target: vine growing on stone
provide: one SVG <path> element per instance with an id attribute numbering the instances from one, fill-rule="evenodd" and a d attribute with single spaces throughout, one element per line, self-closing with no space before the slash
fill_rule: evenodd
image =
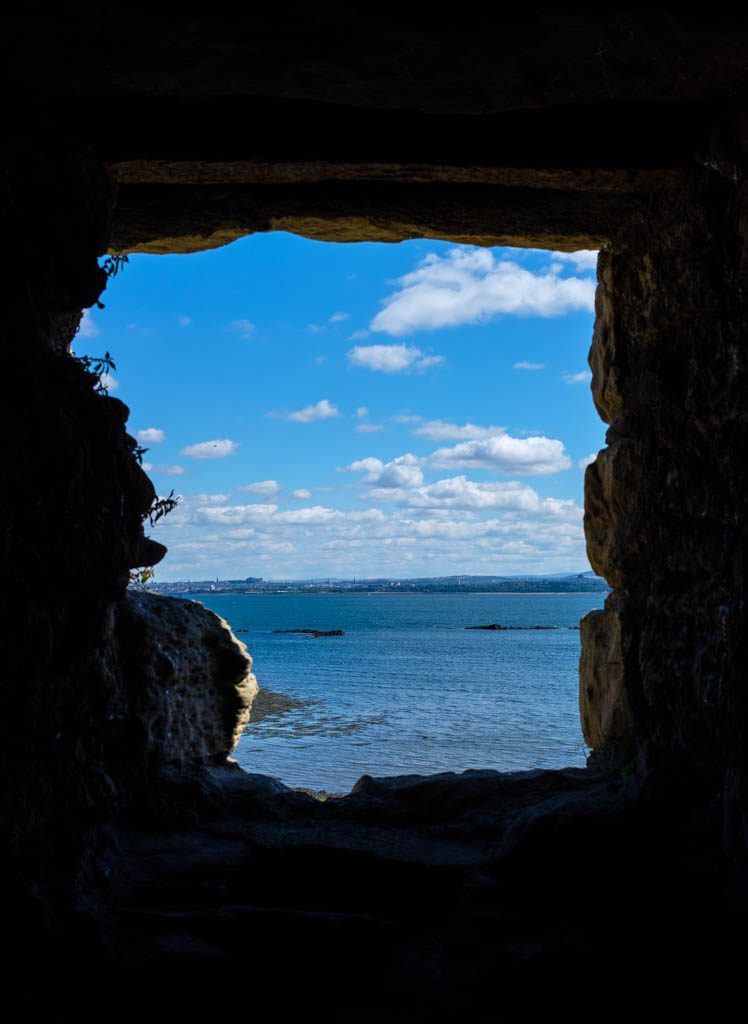
<path id="1" fill-rule="evenodd" d="M 167 498 L 157 498 L 152 504 L 143 517 L 143 522 L 147 518 L 152 528 L 161 519 L 175 508 L 180 500 L 180 496 L 175 496 L 173 488 Z"/>
<path id="2" fill-rule="evenodd" d="M 101 267 L 105 272 L 108 279 L 113 279 L 120 273 L 125 265 L 129 263 L 129 256 L 126 254 L 116 254 L 112 255 L 108 255 L 104 260 Z M 98 309 L 105 309 L 105 304 L 97 299 L 96 303 Z"/>
<path id="3" fill-rule="evenodd" d="M 125 254 L 108 255 L 102 264 L 102 269 L 104 269 L 108 278 L 115 278 L 125 265 L 129 263 L 129 256 Z"/>
<path id="4" fill-rule="evenodd" d="M 129 587 L 136 589 L 145 589 L 148 583 L 153 581 L 155 577 L 155 570 L 153 566 L 149 566 L 130 570 L 129 575 Z"/>
<path id="5" fill-rule="evenodd" d="M 150 507 L 142 516 L 142 522 L 148 521 L 152 527 L 177 506 L 180 500 L 180 496 L 174 494 L 173 488 L 168 496 L 154 499 Z M 153 566 L 146 566 L 129 570 L 129 586 L 135 589 L 145 589 L 149 583 L 155 579 L 155 570 Z"/>
<path id="6" fill-rule="evenodd" d="M 108 386 L 105 378 L 111 371 L 116 370 L 116 365 L 108 350 L 102 357 L 83 355 L 80 356 L 73 354 L 72 358 L 82 366 L 84 370 L 94 378 L 94 390 L 99 394 L 108 395 Z"/>

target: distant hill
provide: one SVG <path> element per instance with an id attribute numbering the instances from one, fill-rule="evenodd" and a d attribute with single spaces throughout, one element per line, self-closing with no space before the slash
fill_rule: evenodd
<path id="1" fill-rule="evenodd" d="M 485 592 L 508 593 L 575 592 L 606 592 L 610 590 L 607 582 L 590 571 L 580 573 L 543 575 L 483 576 L 468 575 L 400 579 L 390 578 L 356 579 L 351 580 L 327 579 L 272 581 L 251 577 L 240 580 L 184 581 L 151 584 L 149 590 L 165 595 L 180 595 L 212 593 L 254 594 L 261 593 L 390 593 L 394 592 L 429 593 Z"/>

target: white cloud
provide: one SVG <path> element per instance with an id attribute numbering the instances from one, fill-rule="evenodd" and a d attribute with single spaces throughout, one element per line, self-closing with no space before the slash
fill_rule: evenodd
<path id="1" fill-rule="evenodd" d="M 304 488 L 300 488 L 292 491 L 292 498 L 300 500 L 307 500 L 311 497 L 311 493 L 308 489 Z"/>
<path id="2" fill-rule="evenodd" d="M 426 575 L 453 573 L 581 571 L 586 565 L 581 510 L 574 502 L 540 497 L 526 484 L 518 482 L 481 484 L 463 477 L 456 477 L 417 487 L 375 489 L 371 494 L 378 503 L 387 503 L 391 508 L 338 509 L 322 506 L 280 510 L 276 504 L 227 506 L 220 495 L 197 495 L 186 499 L 159 527 L 159 535 L 169 547 L 168 562 L 162 567 L 173 578 L 234 575 L 237 563 L 268 567 L 260 574 L 273 579 L 325 575 Z"/>
<path id="3" fill-rule="evenodd" d="M 356 409 L 355 414 L 356 418 L 363 418 L 369 414 L 369 407 L 361 406 Z"/>
<path id="4" fill-rule="evenodd" d="M 188 496 L 190 503 L 200 506 L 226 505 L 229 500 L 229 495 L 225 494 L 209 494 L 200 493 Z"/>
<path id="5" fill-rule="evenodd" d="M 116 391 L 119 387 L 119 380 L 109 373 L 105 372 L 99 377 L 99 381 L 102 387 L 107 391 Z"/>
<path id="6" fill-rule="evenodd" d="M 306 328 L 308 332 L 314 334 L 318 334 L 323 332 L 326 330 L 326 326 L 313 323 L 309 323 Z"/>
<path id="7" fill-rule="evenodd" d="M 347 340 L 362 340 L 368 337 L 370 332 L 365 329 L 358 329 L 349 336 Z"/>
<path id="8" fill-rule="evenodd" d="M 374 456 L 354 461 L 340 471 L 366 474 L 363 482 L 379 486 L 418 486 L 422 481 L 421 469 L 484 469 L 520 475 L 541 475 L 558 472 L 572 466 L 561 441 L 541 436 L 518 438 L 503 432 L 464 441 L 453 446 L 438 449 L 428 456 L 422 458 L 409 453 L 385 463 Z M 419 467 L 418 474 L 409 470 L 407 474 L 400 471 L 402 466 Z M 478 432 L 489 429 L 467 426 Z M 447 428 L 462 429 L 446 423 Z"/>
<path id="9" fill-rule="evenodd" d="M 395 459 L 383 466 L 382 470 L 376 478 L 372 481 L 377 488 L 405 488 L 418 487 L 423 484 L 423 473 L 420 467 L 420 460 L 411 454 L 406 454 Z"/>
<path id="10" fill-rule="evenodd" d="M 326 357 L 323 355 L 317 355 L 314 359 L 315 366 L 316 365 L 323 365 L 326 361 Z"/>
<path id="11" fill-rule="evenodd" d="M 592 464 L 596 460 L 598 452 L 593 452 L 578 461 L 578 465 L 581 470 L 584 471 L 588 465 Z"/>
<path id="12" fill-rule="evenodd" d="M 338 323 L 346 321 L 350 318 L 350 313 L 340 311 L 333 314 L 329 319 L 329 323 Z"/>
<path id="13" fill-rule="evenodd" d="M 592 270 L 596 270 L 598 255 L 598 251 L 592 250 L 580 250 L 575 252 L 565 252 L 555 251 L 551 253 L 551 257 L 554 261 L 569 263 L 573 264 L 576 270 L 582 272 Z"/>
<path id="14" fill-rule="evenodd" d="M 90 338 L 98 336 L 100 332 L 98 325 L 94 320 L 89 309 L 85 309 L 83 313 L 77 333 L 79 337 Z"/>
<path id="15" fill-rule="evenodd" d="M 375 457 L 369 457 L 356 461 L 339 470 L 340 472 L 365 473 L 364 482 L 383 488 L 420 486 L 423 482 L 423 474 L 420 467 L 423 460 L 409 453 L 385 463 Z"/>
<path id="16" fill-rule="evenodd" d="M 315 404 L 307 406 L 299 410 L 288 413 L 283 417 L 292 421 L 305 423 L 340 417 L 340 413 L 336 406 L 325 399 L 323 399 Z M 268 414 L 277 417 L 284 414 Z"/>
<path id="17" fill-rule="evenodd" d="M 529 371 L 538 371 L 546 368 L 545 364 L 536 363 L 524 361 L 520 361 L 513 364 L 513 369 Z"/>
<path id="18" fill-rule="evenodd" d="M 229 439 L 217 439 L 202 442 L 187 446 L 181 450 L 181 454 L 193 459 L 215 459 L 227 457 L 235 453 L 238 448 L 238 443 Z"/>
<path id="19" fill-rule="evenodd" d="M 510 260 L 497 258 L 490 250 L 463 247 L 450 250 L 445 256 L 429 254 L 416 269 L 398 280 L 399 290 L 384 299 L 382 310 L 371 321 L 370 330 L 398 336 L 416 331 L 484 322 L 502 314 L 510 315 L 552 317 L 578 310 L 594 311 L 595 281 L 586 277 L 563 277 L 551 267 L 544 271 L 531 271 Z"/>
<path id="20" fill-rule="evenodd" d="M 563 373 L 563 379 L 570 385 L 587 383 L 591 381 L 592 377 L 591 371 L 587 370 L 574 373 L 568 372 Z"/>
<path id="21" fill-rule="evenodd" d="M 242 338 L 248 338 L 256 331 L 256 325 L 248 319 L 238 319 L 229 323 L 227 327 L 228 330 L 238 333 Z"/>
<path id="22" fill-rule="evenodd" d="M 280 511 L 274 516 L 274 522 L 290 525 L 318 525 L 330 523 L 340 518 L 345 514 L 339 510 L 321 506 L 309 506 L 304 508 Z"/>
<path id="23" fill-rule="evenodd" d="M 525 483 L 514 481 L 503 483 L 479 483 L 460 475 L 428 485 L 392 489 L 379 486 L 368 491 L 367 498 L 373 501 L 391 501 L 410 507 L 452 509 L 501 509 L 545 514 L 555 516 L 578 518 L 580 511 L 572 500 L 541 499 L 535 490 Z"/>
<path id="24" fill-rule="evenodd" d="M 338 472 L 348 472 L 357 473 L 362 472 L 367 474 L 366 482 L 370 482 L 375 480 L 384 468 L 384 464 L 380 459 L 373 457 L 368 457 L 354 461 L 347 466 L 338 468 Z"/>
<path id="25" fill-rule="evenodd" d="M 142 443 L 147 443 L 151 444 L 162 443 L 165 439 L 165 431 L 159 428 L 152 427 L 139 430 L 136 435 L 137 440 Z"/>
<path id="26" fill-rule="evenodd" d="M 468 422 L 462 426 L 441 420 L 432 420 L 423 423 L 413 431 L 414 435 L 424 437 L 431 440 L 463 440 L 482 439 L 497 435 L 505 434 L 504 428 L 496 426 L 480 427 Z"/>
<path id="27" fill-rule="evenodd" d="M 421 422 L 423 418 L 422 416 L 415 414 L 399 414 L 391 416 L 391 421 L 404 424 L 416 423 Z"/>
<path id="28" fill-rule="evenodd" d="M 439 355 L 433 355 L 431 356 L 425 356 L 416 363 L 414 368 L 421 373 L 430 367 L 442 364 L 444 361 L 444 357 Z"/>
<path id="29" fill-rule="evenodd" d="M 516 438 L 504 433 L 479 440 L 464 441 L 450 448 L 437 449 L 428 459 L 428 465 L 434 468 L 449 469 L 480 468 L 522 475 L 535 475 L 553 473 L 566 469 L 572 464 L 561 441 L 541 436 Z"/>
<path id="30" fill-rule="evenodd" d="M 258 543 L 258 550 L 263 552 L 265 556 L 291 554 L 295 553 L 296 549 L 292 543 L 288 542 L 275 542 L 266 540 Z"/>
<path id="31" fill-rule="evenodd" d="M 367 422 L 356 424 L 355 432 L 364 434 L 368 434 L 380 432 L 384 427 L 380 424 L 371 423 Z"/>
<path id="32" fill-rule="evenodd" d="M 270 497 L 275 496 L 281 490 L 281 486 L 276 480 L 265 480 L 244 485 L 237 487 L 237 491 L 244 492 Z"/>
<path id="33" fill-rule="evenodd" d="M 218 507 L 210 505 L 197 507 L 193 513 L 193 521 L 197 523 L 216 525 L 239 526 L 249 522 L 268 520 L 277 510 L 277 504 L 251 504 L 249 505 L 225 505 Z"/>
<path id="34" fill-rule="evenodd" d="M 254 524 L 255 528 L 264 530 L 275 524 L 301 526 L 326 524 L 341 520 L 359 521 L 383 517 L 383 512 L 373 509 L 366 512 L 351 511 L 347 512 L 322 506 L 311 506 L 298 509 L 280 510 L 276 504 L 252 504 L 217 507 L 205 506 L 194 509 L 193 518 L 194 522 L 222 526 L 242 526 L 248 523 Z"/>
<path id="35" fill-rule="evenodd" d="M 258 536 L 258 531 L 251 527 L 241 527 L 233 529 L 227 530 L 224 536 L 232 539 L 245 540 L 249 538 L 253 538 Z"/>
<path id="36" fill-rule="evenodd" d="M 181 327 L 186 327 L 192 324 L 192 318 L 186 315 L 181 315 L 176 318 L 178 322 Z"/>
<path id="37" fill-rule="evenodd" d="M 356 346 L 348 351 L 348 359 L 354 365 L 385 373 L 394 373 L 412 370 L 421 371 L 443 362 L 443 356 L 427 356 L 418 347 L 401 344 L 385 345 Z"/>
<path id="38" fill-rule="evenodd" d="M 185 468 L 177 464 L 148 464 L 150 472 L 168 476 L 180 476 L 185 474 L 186 472 Z"/>

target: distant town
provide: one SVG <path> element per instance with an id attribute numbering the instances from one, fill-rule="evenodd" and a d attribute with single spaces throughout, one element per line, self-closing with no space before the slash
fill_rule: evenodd
<path id="1" fill-rule="evenodd" d="M 547 576 L 456 576 L 404 579 L 377 578 L 371 579 L 324 579 L 267 581 L 262 578 L 252 577 L 230 580 L 201 580 L 149 583 L 148 589 L 159 594 L 175 596 L 215 593 L 241 594 L 278 593 L 452 593 L 460 592 L 475 593 L 607 592 L 610 588 L 605 580 L 588 571 L 576 574 L 562 574 Z"/>

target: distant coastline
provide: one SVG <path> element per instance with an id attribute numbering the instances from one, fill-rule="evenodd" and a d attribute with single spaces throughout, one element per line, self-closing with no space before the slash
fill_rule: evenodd
<path id="1" fill-rule="evenodd" d="M 607 593 L 611 589 L 605 580 L 589 572 L 558 574 L 551 576 L 462 576 L 404 579 L 302 580 L 272 581 L 251 577 L 240 580 L 221 580 L 179 581 L 149 584 L 148 589 L 166 596 L 197 596 L 211 594 L 251 595 L 286 594 L 356 594 L 371 595 L 412 593 L 423 594 L 450 594 L 461 593 L 478 595 L 501 594 L 524 594 Z"/>

